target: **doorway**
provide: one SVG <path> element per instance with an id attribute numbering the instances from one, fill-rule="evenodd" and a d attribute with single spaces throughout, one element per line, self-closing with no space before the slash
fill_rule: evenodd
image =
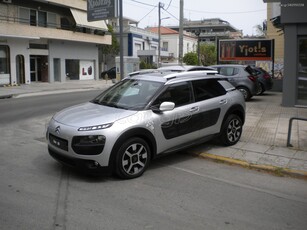
<path id="1" fill-rule="evenodd" d="M 31 82 L 48 82 L 49 78 L 48 73 L 48 56 L 30 56 L 30 70 Z"/>
<path id="2" fill-rule="evenodd" d="M 25 84 L 25 63 L 24 56 L 22 55 L 17 55 L 16 58 L 16 84 Z"/>
<path id="3" fill-rule="evenodd" d="M 61 70 L 60 66 L 61 67 L 60 63 L 60 59 L 58 58 L 54 58 L 54 81 L 61 81 Z"/>
<path id="4" fill-rule="evenodd" d="M 31 56 L 30 59 L 30 70 L 31 82 L 37 82 L 41 81 L 41 58 L 38 56 Z"/>

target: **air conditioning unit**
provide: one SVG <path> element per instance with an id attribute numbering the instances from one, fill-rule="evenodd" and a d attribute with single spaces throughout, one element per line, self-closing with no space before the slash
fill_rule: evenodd
<path id="1" fill-rule="evenodd" d="M 6 4 L 12 3 L 12 0 L 2 0 L 3 3 L 8 3 Z"/>

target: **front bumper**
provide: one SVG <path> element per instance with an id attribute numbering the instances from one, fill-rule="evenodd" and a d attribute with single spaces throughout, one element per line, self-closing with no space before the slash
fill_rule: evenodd
<path id="1" fill-rule="evenodd" d="M 112 172 L 112 167 L 110 166 L 102 166 L 97 162 L 93 160 L 75 158 L 64 155 L 48 146 L 48 151 L 49 153 L 54 159 L 63 164 L 70 167 L 75 168 L 89 174 L 111 174 Z"/>

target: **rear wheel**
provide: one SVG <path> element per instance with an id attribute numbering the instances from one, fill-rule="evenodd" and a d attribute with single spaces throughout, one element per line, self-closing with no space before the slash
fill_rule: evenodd
<path id="1" fill-rule="evenodd" d="M 240 139 L 242 132 L 243 128 L 243 124 L 241 118 L 238 116 L 234 114 L 230 114 L 224 122 L 222 126 L 221 135 L 221 140 L 224 145 L 228 146 L 236 144 Z"/>
<path id="2" fill-rule="evenodd" d="M 258 90 L 257 91 L 257 95 L 262 95 L 264 93 L 265 89 L 263 84 L 261 83 L 259 83 Z"/>
<path id="3" fill-rule="evenodd" d="M 245 87 L 238 87 L 237 89 L 243 94 L 245 101 L 246 101 L 250 100 L 251 96 L 252 96 L 249 90 Z"/>
<path id="4" fill-rule="evenodd" d="M 118 152 L 116 159 L 116 172 L 118 176 L 124 179 L 130 179 L 138 177 L 142 175 L 148 166 L 150 161 L 150 155 L 151 157 L 150 149 L 148 145 L 144 140 L 140 138 L 135 137 L 129 139 L 123 143 Z"/>

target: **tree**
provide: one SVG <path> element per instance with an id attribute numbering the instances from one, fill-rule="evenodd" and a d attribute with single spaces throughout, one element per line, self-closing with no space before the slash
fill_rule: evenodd
<path id="1" fill-rule="evenodd" d="M 216 48 L 214 44 L 206 43 L 204 43 L 200 45 L 200 63 L 205 66 L 213 65 L 216 64 L 217 60 L 217 53 Z"/>
<path id="2" fill-rule="evenodd" d="M 256 30 L 257 35 L 262 37 L 265 36 L 266 36 L 267 28 L 267 24 L 266 19 L 263 23 L 263 25 L 257 24 L 259 25 L 254 26 L 254 27 Z"/>
<path id="3" fill-rule="evenodd" d="M 108 29 L 108 31 L 112 36 L 112 44 L 110 45 L 101 45 L 101 49 L 102 53 L 106 55 L 108 54 L 113 55 L 117 55 L 119 52 L 119 44 L 117 39 L 114 33 L 113 27 L 111 25 L 107 25 Z"/>
<path id="4" fill-rule="evenodd" d="M 189 52 L 185 54 L 183 58 L 183 62 L 188 65 L 197 65 L 197 53 L 193 52 Z"/>

